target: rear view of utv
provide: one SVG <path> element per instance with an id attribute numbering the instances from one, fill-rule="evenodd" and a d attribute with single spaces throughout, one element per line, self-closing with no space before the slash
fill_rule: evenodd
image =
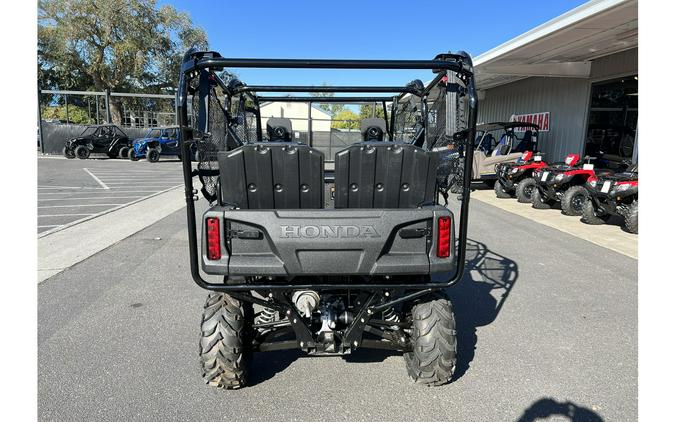
<path id="1" fill-rule="evenodd" d="M 440 385 L 451 381 L 457 360 L 457 343 L 454 311 L 444 292 L 460 280 L 464 273 L 473 143 L 477 106 L 471 58 L 466 53 L 440 54 L 432 60 L 343 60 L 226 58 L 217 53 L 190 50 L 184 57 L 177 100 L 181 130 L 191 272 L 195 283 L 210 291 L 202 315 L 199 357 L 206 383 L 226 390 L 244 387 L 250 379 L 252 353 L 296 348 L 315 356 L 339 356 L 374 348 L 402 352 L 409 376 L 419 384 Z M 310 104 L 330 102 L 380 104 L 385 117 L 362 119 L 360 141 L 335 149 L 314 141 L 310 124 L 307 139 L 298 135 L 290 119 L 261 117 L 259 104 L 278 101 Z M 247 85 L 235 79 L 225 79 L 225 68 L 381 69 L 429 69 L 431 81 L 426 86 L 419 81 L 398 86 L 297 86 Z M 447 208 L 438 204 L 437 168 L 440 161 L 433 147 L 450 143 L 465 143 L 463 192 Z M 193 178 L 197 178 L 209 207 L 199 218 L 196 214 Z M 195 144 L 200 159 L 193 165 L 188 152 Z M 308 96 L 316 92 L 340 94 L 332 97 Z M 455 114 L 458 103 L 462 103 L 462 120 Z M 324 164 L 334 160 L 334 170 Z M 275 97 L 267 93 L 289 94 Z"/>

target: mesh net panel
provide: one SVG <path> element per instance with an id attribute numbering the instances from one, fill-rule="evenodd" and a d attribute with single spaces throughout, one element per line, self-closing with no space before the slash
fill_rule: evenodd
<path id="1" fill-rule="evenodd" d="M 199 178 L 202 184 L 202 193 L 210 203 L 217 199 L 218 168 L 218 152 L 232 149 L 244 143 L 257 142 L 257 118 L 253 108 L 246 106 L 244 99 L 237 96 L 228 103 L 227 98 L 222 91 L 214 87 L 210 91 L 206 107 L 207 126 L 204 132 L 195 129 L 194 137 L 196 142 L 196 158 L 198 162 Z M 199 116 L 199 97 L 194 95 L 192 105 L 192 116 L 193 126 L 198 126 Z"/>
<path id="2" fill-rule="evenodd" d="M 446 135 L 447 127 L 447 115 L 446 110 L 447 106 L 446 95 L 447 90 L 444 85 L 439 84 L 431 90 L 430 94 L 427 100 L 428 108 L 428 119 L 427 126 L 428 130 L 426 140 L 428 146 L 439 146 L 448 144 Z"/>
<path id="3" fill-rule="evenodd" d="M 399 103 L 396 110 L 394 128 L 394 140 L 406 142 L 410 142 L 414 139 L 417 132 L 421 125 L 419 121 L 420 109 L 420 105 L 419 98 L 411 95 Z"/>

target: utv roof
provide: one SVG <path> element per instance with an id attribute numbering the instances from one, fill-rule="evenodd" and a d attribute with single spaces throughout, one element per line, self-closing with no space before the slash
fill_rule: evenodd
<path id="1" fill-rule="evenodd" d="M 538 131 L 540 127 L 536 124 L 527 122 L 520 122 L 514 121 L 512 122 L 499 122 L 485 123 L 477 125 L 476 128 L 477 131 L 490 131 L 502 129 L 505 130 L 517 127 L 524 127 L 531 128 Z"/>
<path id="2" fill-rule="evenodd" d="M 332 69 L 426 69 L 438 74 L 426 87 L 423 83 L 401 86 L 292 86 L 270 85 L 247 85 L 241 82 L 228 86 L 213 72 L 211 77 L 231 95 L 244 93 L 260 102 L 273 101 L 331 102 L 376 102 L 400 100 L 403 96 L 409 94 L 419 97 L 427 96 L 443 77 L 446 71 L 452 71 L 473 82 L 473 67 L 470 56 L 464 52 L 439 54 L 431 60 L 384 60 L 324 59 L 279 59 L 257 58 L 236 58 L 224 57 L 213 51 L 198 51 L 193 48 L 184 55 L 181 74 L 188 77 L 196 77 L 200 69 L 207 69 L 212 72 L 232 68 L 297 68 Z M 342 93 L 392 93 L 392 96 L 326 97 L 286 96 L 259 96 L 259 92 L 300 93 L 315 93 L 319 92 Z"/>

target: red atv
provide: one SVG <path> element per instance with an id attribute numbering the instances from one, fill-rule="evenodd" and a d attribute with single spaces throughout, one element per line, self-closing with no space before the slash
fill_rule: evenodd
<path id="1" fill-rule="evenodd" d="M 563 163 L 557 164 L 533 172 L 533 176 L 536 181 L 536 188 L 533 192 L 532 199 L 533 207 L 539 209 L 549 209 L 556 201 L 560 201 L 562 212 L 567 215 L 578 216 L 582 215 L 583 206 L 589 195 L 584 185 L 588 182 L 596 180 L 599 174 L 611 174 L 610 170 L 597 173 L 590 161 L 595 157 L 586 157 L 587 163 L 579 164 L 580 156 L 576 154 L 569 154 Z"/>
<path id="2" fill-rule="evenodd" d="M 589 200 L 584 203 L 581 221 L 587 224 L 603 224 L 613 215 L 623 216 L 626 231 L 637 234 L 638 230 L 638 168 L 636 164 L 629 167 L 626 171 L 607 176 L 601 176 L 595 181 L 589 182 L 586 187 L 590 196 Z"/>
<path id="3" fill-rule="evenodd" d="M 526 151 L 515 163 L 501 163 L 496 166 L 496 170 L 498 179 L 495 185 L 495 193 L 498 198 L 511 198 L 515 195 L 520 203 L 532 203 L 532 195 L 536 185 L 536 181 L 533 177 L 533 172 L 548 167 L 548 164 L 542 160 L 542 154 L 530 151 Z"/>

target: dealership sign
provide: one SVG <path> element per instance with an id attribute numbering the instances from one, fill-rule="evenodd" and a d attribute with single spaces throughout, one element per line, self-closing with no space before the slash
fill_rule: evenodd
<path id="1" fill-rule="evenodd" d="M 532 123 L 539 125 L 539 131 L 544 132 L 549 131 L 550 112 L 540 112 L 536 113 L 513 115 L 510 117 L 510 121 L 514 121 Z M 513 130 L 520 132 L 525 132 L 529 128 L 523 127 L 518 127 Z"/>

